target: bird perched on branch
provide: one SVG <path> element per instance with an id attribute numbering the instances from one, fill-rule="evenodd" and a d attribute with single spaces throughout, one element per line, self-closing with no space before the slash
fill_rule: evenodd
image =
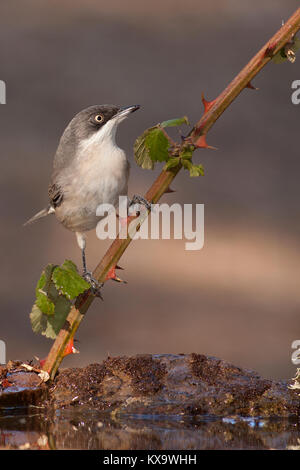
<path id="1" fill-rule="evenodd" d="M 124 151 L 117 146 L 115 138 L 117 127 L 128 115 L 139 109 L 139 105 L 120 107 L 113 105 L 95 105 L 81 111 L 70 121 L 61 138 L 54 158 L 53 171 L 48 193 L 49 197 L 49 205 L 27 221 L 25 225 L 33 222 L 47 215 L 54 213 L 59 222 L 68 229 L 76 233 L 78 245 L 82 251 L 83 271 L 83 276 L 90 284 L 95 295 L 101 295 L 99 290 L 100 286 L 87 269 L 85 253 L 86 241 L 86 232 L 96 227 L 101 217 L 96 215 L 97 207 L 102 204 L 110 204 L 117 208 L 120 196 L 127 196 L 129 171 L 130 166 Z M 134 196 L 131 203 L 140 202 L 147 205 L 149 203 L 139 196 Z"/>

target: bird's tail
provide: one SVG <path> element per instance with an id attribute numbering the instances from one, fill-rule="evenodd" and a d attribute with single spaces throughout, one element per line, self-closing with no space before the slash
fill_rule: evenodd
<path id="1" fill-rule="evenodd" d="M 25 226 L 30 224 L 41 218 L 46 216 L 54 212 L 54 210 L 52 206 L 47 206 L 49 207 L 45 208 L 36 214 L 31 218 L 23 224 Z"/>

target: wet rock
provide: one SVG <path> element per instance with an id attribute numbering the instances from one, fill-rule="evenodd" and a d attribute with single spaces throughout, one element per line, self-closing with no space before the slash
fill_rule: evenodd
<path id="1" fill-rule="evenodd" d="M 110 411 L 115 414 L 166 415 L 198 416 L 202 415 L 221 416 L 278 417 L 300 416 L 300 400 L 297 392 L 288 388 L 288 383 L 283 381 L 279 382 L 262 378 L 255 372 L 237 367 L 220 359 L 197 354 L 185 355 L 139 355 L 132 357 L 109 358 L 100 364 L 92 364 L 84 368 L 65 369 L 60 372 L 49 388 L 49 398 L 45 404 L 54 409 L 76 407 L 84 404 L 100 411 Z"/>
<path id="2" fill-rule="evenodd" d="M 288 382 L 267 380 L 252 371 L 243 369 L 216 358 L 197 354 L 183 355 L 140 355 L 132 357 L 109 358 L 100 364 L 92 364 L 86 367 L 61 370 L 53 382 L 42 385 L 37 372 L 29 372 L 23 369 L 20 363 L 10 363 L 0 370 L 0 448 L 37 449 L 158 449 L 299 449 L 300 435 L 300 404 L 299 391 L 288 389 Z"/>
<path id="3" fill-rule="evenodd" d="M 1 409 L 9 407 L 26 407 L 30 405 L 36 405 L 44 401 L 47 397 L 48 389 L 37 373 L 24 370 L 21 365 L 21 362 L 11 361 L 4 367 L 0 367 L 0 416 L 2 414 Z"/>

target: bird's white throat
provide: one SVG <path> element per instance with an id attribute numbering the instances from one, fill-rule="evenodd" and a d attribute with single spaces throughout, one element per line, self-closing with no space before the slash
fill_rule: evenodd
<path id="1" fill-rule="evenodd" d="M 117 146 L 115 139 L 117 127 L 119 122 L 115 119 L 111 119 L 103 126 L 96 132 L 90 137 L 81 141 L 80 144 L 80 148 L 79 153 L 90 151 L 90 149 L 96 145 L 100 147 L 105 146 Z"/>
<path id="2" fill-rule="evenodd" d="M 124 162 L 126 162 L 126 156 L 124 151 L 118 147 L 115 138 L 119 120 L 116 118 L 109 121 L 90 137 L 84 140 L 80 143 L 78 155 L 78 163 L 81 168 L 88 167 L 87 170 L 91 171 L 99 169 L 99 164 L 102 170 L 114 173 L 118 173 L 118 170 L 122 169 Z"/>
<path id="3" fill-rule="evenodd" d="M 114 203 L 119 194 L 127 193 L 128 174 L 129 166 L 124 150 L 118 147 L 115 138 L 116 131 L 118 124 L 117 119 L 112 119 L 90 137 L 84 140 L 80 144 L 76 160 L 76 181 L 73 180 L 68 189 L 77 193 L 80 191 L 82 199 L 85 199 L 86 193 L 93 194 L 94 199 L 93 202 L 98 204 L 103 203 L 110 202 Z"/>

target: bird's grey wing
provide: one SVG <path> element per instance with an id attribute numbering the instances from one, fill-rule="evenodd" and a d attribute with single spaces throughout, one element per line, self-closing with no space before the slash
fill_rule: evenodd
<path id="1" fill-rule="evenodd" d="M 53 170 L 52 181 L 55 181 L 56 176 L 58 175 L 67 168 L 71 165 L 72 166 L 74 159 L 76 155 L 76 151 L 78 147 L 78 137 L 72 125 L 73 119 L 66 128 L 60 139 L 59 144 L 54 157 L 53 166 Z"/>
<path id="2" fill-rule="evenodd" d="M 48 190 L 49 201 L 50 199 L 50 205 L 54 208 L 59 207 L 61 204 L 63 200 L 63 193 L 61 189 L 56 183 L 51 183 Z"/>

